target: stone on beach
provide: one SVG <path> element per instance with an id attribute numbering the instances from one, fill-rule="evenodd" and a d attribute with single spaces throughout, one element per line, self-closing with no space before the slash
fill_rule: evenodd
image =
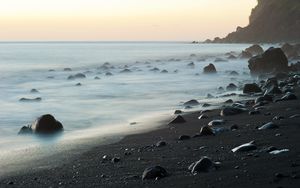
<path id="1" fill-rule="evenodd" d="M 203 73 L 204 73 L 208 74 L 217 73 L 217 71 L 214 65 L 210 63 L 209 65 L 203 68 Z"/>
<path id="2" fill-rule="evenodd" d="M 150 167 L 145 169 L 142 175 L 142 180 L 149 179 L 154 179 L 166 177 L 168 174 L 167 172 L 163 167 L 159 166 L 153 166 L 155 167 Z"/>
<path id="3" fill-rule="evenodd" d="M 214 132 L 212 128 L 208 126 L 205 126 L 201 127 L 200 131 L 200 135 L 203 136 L 209 136 L 214 135 Z"/>
<path id="4" fill-rule="evenodd" d="M 253 55 L 250 53 L 246 51 L 242 51 L 240 55 L 239 54 L 239 58 L 244 59 L 248 59 L 252 57 Z"/>
<path id="5" fill-rule="evenodd" d="M 291 100 L 297 100 L 297 96 L 294 94 L 290 92 L 289 92 L 285 94 L 280 100 L 284 101 Z"/>
<path id="6" fill-rule="evenodd" d="M 224 107 L 226 108 L 222 109 L 220 115 L 223 116 L 227 116 L 236 115 L 242 113 L 246 111 L 246 109 L 235 107 Z"/>
<path id="7" fill-rule="evenodd" d="M 248 60 L 249 64 L 248 66 L 252 75 L 259 75 L 267 73 L 274 73 L 283 72 L 288 70 L 288 60 L 283 51 L 279 48 L 275 48 L 271 47 L 262 54 L 252 57 L 249 61 Z"/>
<path id="8" fill-rule="evenodd" d="M 256 150 L 257 148 L 255 144 L 254 145 L 254 141 L 251 141 L 251 142 L 243 144 L 239 146 L 232 149 L 231 151 L 235 153 L 236 152 L 243 152 L 247 151 Z"/>
<path id="9" fill-rule="evenodd" d="M 243 89 L 243 93 L 258 93 L 262 92 L 261 88 L 256 84 L 254 83 L 250 84 L 245 84 Z"/>
<path id="10" fill-rule="evenodd" d="M 160 141 L 156 143 L 155 146 L 158 147 L 162 147 L 167 145 L 168 144 L 164 141 Z"/>
<path id="11" fill-rule="evenodd" d="M 177 124 L 184 123 L 187 121 L 180 115 L 179 115 L 168 124 Z"/>
<path id="12" fill-rule="evenodd" d="M 187 140 L 191 138 L 190 136 L 186 135 L 180 135 L 178 138 L 178 140 Z"/>
<path id="13" fill-rule="evenodd" d="M 258 128 L 258 130 L 262 130 L 273 129 L 279 128 L 280 127 L 276 124 L 272 122 L 268 122 L 270 123 L 267 123 Z"/>
<path id="14" fill-rule="evenodd" d="M 209 122 L 208 125 L 209 126 L 217 126 L 224 125 L 225 124 L 225 120 L 213 120 Z"/>
<path id="15" fill-rule="evenodd" d="M 211 159 L 205 156 L 203 157 L 199 160 L 191 164 L 188 169 L 190 170 L 192 174 L 195 174 L 203 172 L 207 172 L 213 167 L 214 163 Z"/>

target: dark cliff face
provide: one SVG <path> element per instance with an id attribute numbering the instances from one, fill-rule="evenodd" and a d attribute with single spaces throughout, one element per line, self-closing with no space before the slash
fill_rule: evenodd
<path id="1" fill-rule="evenodd" d="M 222 39 L 217 38 L 212 42 L 245 42 L 249 43 L 260 42 L 300 42 L 300 0 L 258 0 L 258 5 L 253 9 L 249 19 L 249 25 L 243 28 L 239 26 L 236 31 L 231 33 L 226 37 Z"/>

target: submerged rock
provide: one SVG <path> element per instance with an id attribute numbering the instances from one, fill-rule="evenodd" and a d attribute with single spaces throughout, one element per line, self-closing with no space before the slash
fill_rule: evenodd
<path id="1" fill-rule="evenodd" d="M 119 72 L 122 73 L 128 73 L 133 72 L 131 70 L 126 68 L 127 69 L 125 69 Z"/>
<path id="2" fill-rule="evenodd" d="M 31 88 L 30 93 L 38 93 L 40 92 L 36 89 L 32 89 Z"/>
<path id="3" fill-rule="evenodd" d="M 32 129 L 28 126 L 23 126 L 18 133 L 20 135 L 28 134 L 32 134 Z"/>
<path id="4" fill-rule="evenodd" d="M 63 131 L 63 125 L 58 121 L 51 115 L 50 114 L 47 114 L 40 116 L 30 127 L 34 133 L 41 134 L 50 134 L 57 133 Z"/>
<path id="5" fill-rule="evenodd" d="M 255 144 L 254 146 L 254 141 L 251 141 L 251 142 L 243 144 L 239 146 L 232 149 L 232 152 L 243 152 L 247 151 L 256 150 L 257 148 Z"/>
<path id="6" fill-rule="evenodd" d="M 227 92 L 228 91 L 232 91 L 237 90 L 237 86 L 235 84 L 231 83 L 226 87 Z"/>
<path id="7" fill-rule="evenodd" d="M 209 65 L 203 68 L 203 73 L 209 74 L 213 73 L 217 73 L 217 71 L 214 65 L 210 63 Z"/>
<path id="8" fill-rule="evenodd" d="M 78 73 L 74 75 L 70 75 L 68 78 L 68 80 L 81 79 L 82 79 L 87 77 L 82 73 Z"/>
<path id="9" fill-rule="evenodd" d="M 184 103 L 184 106 L 196 106 L 200 104 L 197 100 L 193 99 Z"/>
<path id="10" fill-rule="evenodd" d="M 153 166 L 155 167 L 150 167 L 145 169 L 142 175 L 142 180 L 149 179 L 154 179 L 166 177 L 168 174 L 167 172 L 163 167 L 159 166 Z"/>
<path id="11" fill-rule="evenodd" d="M 245 49 L 245 51 L 251 53 L 253 55 L 258 55 L 263 53 L 264 52 L 263 48 L 259 45 L 257 44 L 255 44 Z"/>
<path id="12" fill-rule="evenodd" d="M 38 97 L 34 98 L 30 99 L 32 98 L 22 98 L 18 100 L 21 102 L 39 102 L 43 99 L 41 97 Z"/>

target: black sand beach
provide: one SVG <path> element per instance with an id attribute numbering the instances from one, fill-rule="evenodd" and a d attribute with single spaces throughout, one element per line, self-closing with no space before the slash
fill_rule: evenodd
<path id="1" fill-rule="evenodd" d="M 300 187 L 300 140 L 299 136 L 300 120 L 299 114 L 300 110 L 299 96 L 300 98 L 299 86 L 295 86 L 295 93 L 299 99 L 286 101 L 272 102 L 261 107 L 259 114 L 249 115 L 248 111 L 253 109 L 253 101 L 249 100 L 246 112 L 230 116 L 220 116 L 220 108 L 204 113 L 209 117 L 205 119 L 198 119 L 200 112 L 183 114 L 186 123 L 170 124 L 166 123 L 158 130 L 142 134 L 132 135 L 126 137 L 118 143 L 96 147 L 70 161 L 63 161 L 56 167 L 51 166 L 38 170 L 33 167 L 17 174 L 0 178 L 0 187 Z M 204 156 L 209 157 L 213 162 L 220 162 L 217 169 L 212 167 L 208 172 L 200 172 L 195 175 L 188 170 L 189 165 Z M 200 129 L 211 121 L 222 118 L 226 123 L 221 126 L 227 130 L 213 136 L 198 136 Z M 167 177 L 148 180 L 142 180 L 142 173 L 147 167 L 158 166 L 165 168 L 168 173 Z M 231 149 L 254 140 L 256 149 L 249 151 L 232 153 Z M 269 121 L 274 121 L 278 128 L 263 130 L 256 129 Z M 288 149 L 289 151 L 277 154 L 271 154 L 266 151 L 272 146 L 279 150 Z M 165 141 L 167 145 L 159 147 L 155 146 L 158 141 Z M 181 140 L 177 139 L 182 135 L 189 135 L 191 139 Z M 277 116 L 279 120 L 272 120 Z"/>

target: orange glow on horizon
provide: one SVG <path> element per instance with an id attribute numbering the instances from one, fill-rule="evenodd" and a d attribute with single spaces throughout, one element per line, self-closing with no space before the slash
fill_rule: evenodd
<path id="1" fill-rule="evenodd" d="M 15 40 L 90 40 L 153 40 L 202 40 L 216 36 L 223 36 L 232 31 L 239 25 L 244 26 L 248 24 L 248 18 L 252 9 L 256 4 L 256 0 L 160 0 L 105 0 L 18 0 L 1 0 L 0 13 L 0 41 Z"/>

